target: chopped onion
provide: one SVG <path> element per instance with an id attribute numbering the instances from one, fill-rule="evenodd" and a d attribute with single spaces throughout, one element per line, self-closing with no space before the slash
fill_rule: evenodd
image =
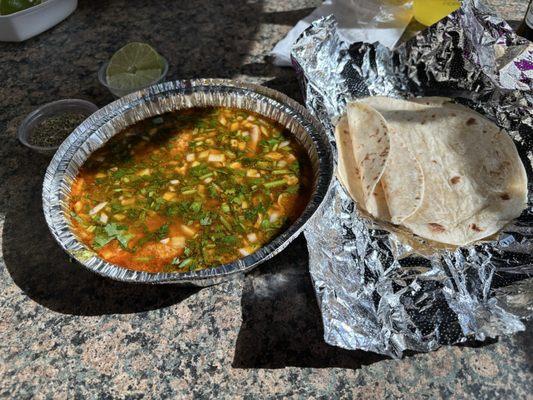
<path id="1" fill-rule="evenodd" d="M 255 169 L 248 169 L 246 175 L 247 177 L 256 178 L 260 177 L 260 173 Z"/>
<path id="2" fill-rule="evenodd" d="M 163 197 L 164 200 L 169 201 L 174 200 L 176 197 L 177 196 L 176 193 L 172 192 L 165 192 L 162 197 Z"/>
<path id="3" fill-rule="evenodd" d="M 256 234 L 254 233 L 249 233 L 248 235 L 247 233 L 247 238 L 251 243 L 255 243 L 257 240 L 258 239 Z"/>
<path id="4" fill-rule="evenodd" d="M 180 182 L 179 180 L 175 179 L 173 180 L 172 181 L 171 179 L 170 184 L 175 185 L 179 184 Z"/>
<path id="5" fill-rule="evenodd" d="M 195 155 L 194 153 L 190 153 L 186 155 L 186 160 L 189 162 L 191 162 L 195 160 Z"/>
<path id="6" fill-rule="evenodd" d="M 280 216 L 279 212 L 277 211 L 272 211 L 269 216 L 269 220 L 271 224 L 272 223 L 278 220 Z"/>
<path id="7" fill-rule="evenodd" d="M 248 248 L 241 248 L 240 247 L 239 252 L 242 256 L 247 256 L 251 254 L 251 253 Z"/>
<path id="8" fill-rule="evenodd" d="M 185 247 L 185 237 L 181 236 L 171 237 L 170 240 L 171 246 L 177 248 L 181 248 Z"/>
<path id="9" fill-rule="evenodd" d="M 266 157 L 273 160 L 279 160 L 284 157 L 283 156 L 283 155 L 277 152 L 270 152 L 265 155 L 265 157 Z"/>
<path id="10" fill-rule="evenodd" d="M 89 211 L 89 215 L 93 215 L 96 214 L 104 208 L 108 203 L 109 202 L 102 202 L 97 205 L 92 209 Z"/>
<path id="11" fill-rule="evenodd" d="M 103 213 L 101 213 L 100 218 L 100 222 L 103 222 L 101 223 L 106 224 L 108 222 L 108 218 L 107 214 Z"/>
<path id="12" fill-rule="evenodd" d="M 83 203 L 81 201 L 77 201 L 74 205 L 74 209 L 78 212 L 82 210 L 83 207 Z"/>
<path id="13" fill-rule="evenodd" d="M 250 147 L 254 149 L 256 148 L 259 142 L 261 135 L 260 129 L 259 129 L 257 125 L 253 125 L 252 128 L 252 130 L 250 136 L 251 140 L 250 141 Z"/>
<path id="14" fill-rule="evenodd" d="M 258 217 L 254 225 L 255 228 L 259 228 L 259 227 L 261 224 L 263 220 L 263 215 L 264 214 L 260 213 L 259 212 Z"/>
<path id="15" fill-rule="evenodd" d="M 190 236 L 190 237 L 195 235 L 196 233 L 196 231 L 190 227 L 186 225 L 182 224 L 181 227 L 182 230 L 185 235 Z"/>
<path id="16" fill-rule="evenodd" d="M 125 205 L 131 205 L 135 203 L 135 198 L 131 197 L 132 198 L 128 198 L 121 200 L 121 205 L 127 206 Z"/>
<path id="17" fill-rule="evenodd" d="M 289 175 L 285 177 L 285 179 L 288 185 L 294 185 L 298 183 L 299 179 L 294 175 Z"/>
<path id="18" fill-rule="evenodd" d="M 170 239 L 169 238 L 165 238 L 161 240 L 160 239 L 160 243 L 164 244 L 168 244 L 170 241 Z"/>
<path id="19" fill-rule="evenodd" d="M 138 176 L 146 176 L 151 174 L 151 170 L 149 168 L 145 168 L 147 169 L 144 169 L 138 172 L 137 173 Z"/>
<path id="20" fill-rule="evenodd" d="M 225 155 L 223 154 L 209 154 L 208 159 L 209 162 L 221 162 L 225 161 Z"/>

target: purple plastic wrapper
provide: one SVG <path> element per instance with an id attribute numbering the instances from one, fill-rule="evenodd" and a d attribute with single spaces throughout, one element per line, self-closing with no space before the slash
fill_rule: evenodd
<path id="1" fill-rule="evenodd" d="M 533 119 L 533 48 L 530 42 L 515 35 L 509 25 L 477 0 L 465 0 L 460 9 L 393 50 L 377 44 L 359 43 L 348 45 L 338 38 L 334 17 L 327 17 L 316 22 L 302 34 L 292 50 L 293 62 L 300 79 L 308 108 L 325 126 L 331 143 L 335 149 L 333 127 L 351 99 L 372 95 L 385 95 L 395 97 L 444 96 L 471 107 L 507 130 L 514 140 L 527 171 L 529 182 L 528 206 L 521 216 L 502 231 L 496 240 L 449 251 L 441 251 L 428 258 L 410 253 L 411 249 L 391 234 L 360 215 L 351 199 L 335 179 L 324 204 L 305 230 L 310 257 L 310 271 L 322 313 L 325 342 L 348 349 L 362 349 L 400 358 L 405 350 L 430 351 L 443 345 L 513 333 L 525 329 L 520 319 L 533 315 L 533 209 L 532 201 Z"/>

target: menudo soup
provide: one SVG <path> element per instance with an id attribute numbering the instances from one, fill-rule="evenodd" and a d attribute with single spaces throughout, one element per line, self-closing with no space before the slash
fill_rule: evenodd
<path id="1" fill-rule="evenodd" d="M 131 269 L 151 272 L 174 271 L 179 272 L 210 267 L 230 262 L 252 253 L 270 241 L 298 217 L 307 204 L 311 188 L 310 165 L 305 151 L 279 124 L 253 113 L 232 108 L 201 108 L 169 113 L 137 123 L 112 138 L 108 143 L 91 155 L 82 167 L 72 185 L 70 207 L 73 228 L 80 240 L 107 261 Z"/>

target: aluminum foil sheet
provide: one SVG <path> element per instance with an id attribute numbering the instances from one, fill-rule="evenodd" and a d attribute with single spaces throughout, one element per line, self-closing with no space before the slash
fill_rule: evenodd
<path id="1" fill-rule="evenodd" d="M 515 141 L 529 178 L 528 208 L 493 241 L 458 249 L 436 252 L 430 258 L 410 253 L 411 249 L 392 234 L 362 217 L 338 181 L 334 180 L 324 206 L 311 220 L 305 231 L 310 257 L 310 271 L 322 313 L 326 343 L 349 349 L 362 349 L 400 358 L 405 350 L 430 351 L 443 345 L 513 333 L 525 329 L 520 319 L 533 315 L 533 208 L 532 204 L 533 116 L 533 52 L 530 42 L 515 35 L 506 22 L 476 0 L 464 0 L 461 9 L 392 50 L 378 44 L 358 43 L 350 45 L 339 39 L 335 19 L 327 17 L 314 23 L 299 39 L 292 51 L 293 62 L 301 81 L 308 109 L 325 125 L 330 142 L 335 149 L 333 127 L 350 99 L 372 95 L 383 95 L 406 98 L 416 96 L 446 96 L 473 108 L 506 129 Z"/>
<path id="2" fill-rule="evenodd" d="M 63 143 L 54 156 L 46 172 L 43 187 L 43 209 L 47 223 L 54 237 L 65 251 L 84 266 L 97 273 L 113 279 L 127 282 L 191 284 L 201 286 L 214 284 L 249 270 L 277 254 L 300 234 L 305 224 L 322 203 L 330 184 L 333 172 L 333 159 L 331 149 L 321 125 L 303 106 L 279 92 L 261 86 L 220 79 L 201 79 L 162 83 L 124 97 L 99 110 L 82 123 Z M 150 273 L 130 270 L 107 262 L 77 239 L 71 228 L 68 205 L 71 185 L 80 167 L 91 154 L 106 143 L 111 137 L 138 121 L 167 112 L 186 108 L 218 106 L 232 107 L 252 111 L 279 122 L 288 129 L 307 151 L 313 170 L 313 190 L 308 204 L 302 214 L 289 228 L 256 252 L 234 262 L 212 268 L 182 273 Z"/>

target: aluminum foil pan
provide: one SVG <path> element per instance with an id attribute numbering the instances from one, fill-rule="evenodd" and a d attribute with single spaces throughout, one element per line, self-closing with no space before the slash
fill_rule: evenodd
<path id="1" fill-rule="evenodd" d="M 293 48 L 293 62 L 301 81 L 307 107 L 325 126 L 330 141 L 334 147 L 333 127 L 350 99 L 372 95 L 384 95 L 403 98 L 415 96 L 448 96 L 475 109 L 507 130 L 514 139 L 529 177 L 528 207 L 518 219 L 504 229 L 496 240 L 451 251 L 441 251 L 430 257 L 419 256 L 393 234 L 365 219 L 336 179 L 322 209 L 313 217 L 305 231 L 310 257 L 310 271 L 322 313 L 326 343 L 349 349 L 363 349 L 399 358 L 405 350 L 430 351 L 443 345 L 513 333 L 525 328 L 519 318 L 533 315 L 533 208 L 532 204 L 533 118 L 533 52 L 530 42 L 518 37 L 505 22 L 476 0 L 463 0 L 462 8 L 392 51 L 378 44 L 356 43 L 351 46 L 339 39 L 335 20 L 332 16 L 315 22 L 299 39 Z"/>
<path id="2" fill-rule="evenodd" d="M 214 284 L 249 270 L 277 254 L 299 235 L 309 218 L 317 211 L 325 196 L 332 177 L 333 167 L 331 148 L 322 127 L 308 112 L 305 108 L 281 93 L 261 86 L 236 82 L 228 80 L 205 79 L 166 82 L 126 96 L 97 111 L 82 123 L 65 141 L 54 156 L 46 172 L 43 187 L 43 208 L 46 220 L 51 232 L 62 248 L 85 267 L 101 275 L 120 281 L 148 283 L 179 283 L 203 286 Z M 110 263 L 100 258 L 75 237 L 71 229 L 68 214 L 68 201 L 72 183 L 81 165 L 95 150 L 102 146 L 113 136 L 135 122 L 167 112 L 186 108 L 204 106 L 221 106 L 238 108 L 255 112 L 280 123 L 288 129 L 307 151 L 312 164 L 314 181 L 311 198 L 303 213 L 290 227 L 271 242 L 256 252 L 237 261 L 214 268 L 184 273 L 150 273 L 130 270 Z"/>

